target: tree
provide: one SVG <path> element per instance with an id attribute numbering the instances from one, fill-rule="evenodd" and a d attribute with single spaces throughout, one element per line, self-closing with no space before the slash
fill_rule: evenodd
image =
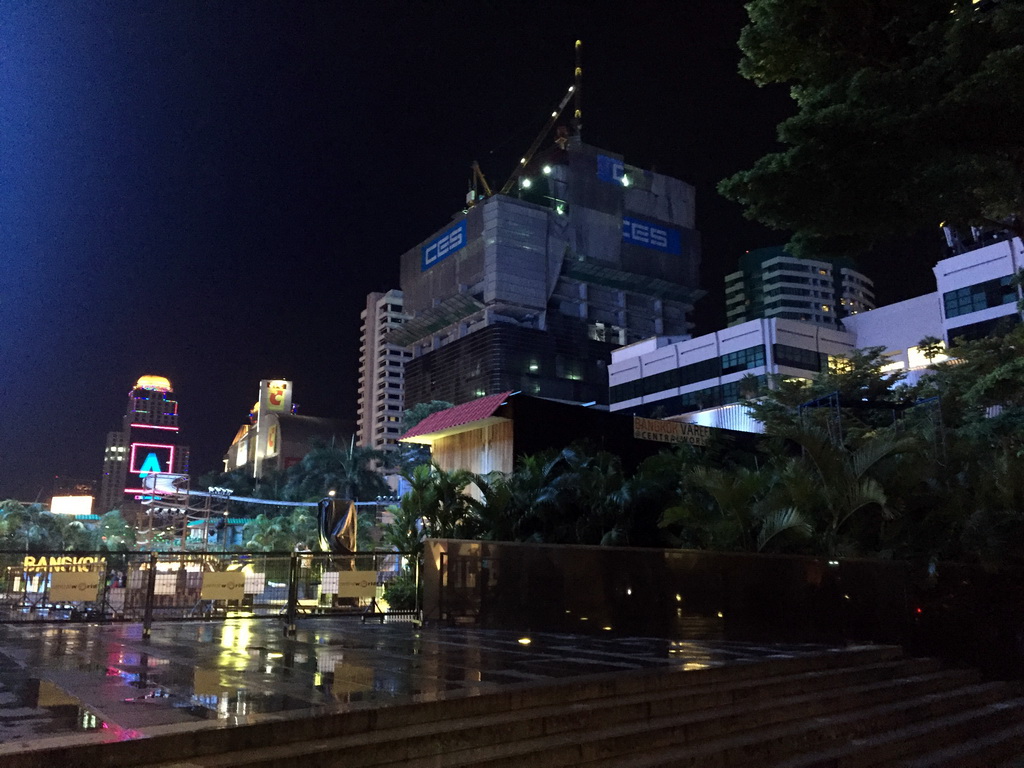
<path id="1" fill-rule="evenodd" d="M 1020 72 L 1024 72 L 1024 9 L 1020 1 L 930 0 L 754 0 L 746 5 L 751 22 L 741 33 L 741 74 L 759 84 L 788 83 L 798 112 L 777 127 L 784 150 L 761 158 L 753 167 L 719 183 L 719 192 L 745 206 L 745 215 L 774 228 L 795 231 L 789 248 L 801 255 L 853 255 L 879 240 L 937 226 L 942 220 L 957 225 L 997 226 L 1024 236 L 1024 138 L 1018 128 L 1024 120 L 1024 90 L 1019 87 Z"/>
<path id="2" fill-rule="evenodd" d="M 0 547 L 9 549 L 27 551 L 66 551 L 90 549 L 90 534 L 81 522 L 64 515 L 53 515 L 38 504 L 26 504 L 13 500 L 0 501 Z"/>
<path id="3" fill-rule="evenodd" d="M 905 373 L 901 370 L 885 370 L 890 360 L 884 353 L 884 346 L 851 351 L 842 357 L 833 357 L 823 369 L 809 380 L 798 380 L 775 377 L 757 400 L 747 402 L 746 406 L 753 416 L 764 424 L 768 435 L 803 424 L 813 424 L 832 431 L 836 438 L 853 447 L 862 437 L 893 426 L 901 413 L 916 399 L 917 391 L 903 384 Z"/>
<path id="4" fill-rule="evenodd" d="M 663 525 L 682 524 L 701 536 L 703 545 L 708 548 L 723 550 L 763 551 L 784 532 L 791 531 L 805 537 L 811 534 L 811 526 L 795 506 L 774 507 L 768 499 L 776 480 L 771 468 L 765 467 L 754 470 L 742 467 L 728 469 L 691 466 L 684 476 L 684 482 L 693 489 L 703 493 L 688 494 L 682 503 L 665 511 Z"/>
<path id="5" fill-rule="evenodd" d="M 864 538 L 874 533 L 875 541 L 882 521 L 893 517 L 888 498 L 878 475 L 884 463 L 896 456 L 914 450 L 915 444 L 911 439 L 898 439 L 891 435 L 874 436 L 865 440 L 854 451 L 838 443 L 827 433 L 816 427 L 796 427 L 783 431 L 780 436 L 798 445 L 802 453 L 780 461 L 775 508 L 791 507 L 811 525 L 821 552 L 830 556 L 855 554 L 862 551 Z M 850 530 L 860 515 L 875 512 L 878 525 L 870 524 L 866 534 L 851 535 Z"/>
<path id="6" fill-rule="evenodd" d="M 95 529 L 92 533 L 93 537 L 94 548 L 99 550 L 124 551 L 133 549 L 137 539 L 137 531 L 127 523 L 119 510 L 113 510 L 102 515 Z"/>
<path id="7" fill-rule="evenodd" d="M 244 546 L 248 549 L 262 551 L 293 551 L 297 547 L 304 550 L 316 549 L 319 533 L 315 516 L 305 508 L 293 508 L 289 514 L 272 517 L 261 514 L 244 526 L 243 533 Z"/>
<path id="8" fill-rule="evenodd" d="M 347 447 L 338 447 L 333 441 L 329 443 L 317 442 L 300 462 L 289 469 L 287 482 L 283 489 L 285 499 L 296 501 L 311 501 L 326 497 L 331 490 L 335 491 L 337 497 L 350 500 L 372 500 L 391 492 L 375 465 L 385 459 L 383 452 L 367 447 L 354 445 L 354 436 Z"/>

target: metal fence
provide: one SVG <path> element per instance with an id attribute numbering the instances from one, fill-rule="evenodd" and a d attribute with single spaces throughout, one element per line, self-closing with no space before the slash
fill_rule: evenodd
<path id="1" fill-rule="evenodd" d="M 230 615 L 279 616 L 292 625 L 298 616 L 335 614 L 380 619 L 414 618 L 419 615 L 418 589 L 413 609 L 390 610 L 383 598 L 385 586 L 405 572 L 419 585 L 418 559 L 405 553 L 379 551 L 350 555 L 304 552 L 223 552 L 219 553 L 159 552 L 45 552 L 33 553 L 0 551 L 0 622 L 69 621 L 77 620 L 143 622 L 147 628 L 152 621 L 226 617 Z"/>

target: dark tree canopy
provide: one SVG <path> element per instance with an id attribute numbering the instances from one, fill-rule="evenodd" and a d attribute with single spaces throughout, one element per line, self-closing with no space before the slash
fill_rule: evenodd
<path id="1" fill-rule="evenodd" d="M 759 84 L 788 83 L 798 112 L 777 127 L 784 151 L 764 156 L 753 167 L 719 183 L 720 192 L 745 206 L 745 215 L 774 228 L 794 231 L 791 249 L 802 255 L 851 255 L 882 239 L 948 224 L 1007 228 L 1024 235 L 1024 92 L 1024 0 L 754 0 L 746 5 L 751 22 L 741 33 L 741 74 Z"/>

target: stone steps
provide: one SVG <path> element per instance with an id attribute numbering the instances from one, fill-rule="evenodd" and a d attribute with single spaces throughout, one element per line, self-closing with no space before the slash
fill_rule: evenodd
<path id="1" fill-rule="evenodd" d="M 1024 754 L 1024 703 L 1015 685 L 981 682 L 971 670 L 942 670 L 934 660 L 906 659 L 897 647 L 870 646 L 686 671 L 666 668 L 510 687 L 493 693 L 297 719 L 280 719 L 247 726 L 192 731 L 137 740 L 3 755 L 5 768 L 65 766 L 179 768 L 246 766 L 254 768 L 368 768 L 400 765 L 406 768 L 564 768 L 658 768 L 662 766 L 828 768 L 871 766 L 997 766 Z"/>

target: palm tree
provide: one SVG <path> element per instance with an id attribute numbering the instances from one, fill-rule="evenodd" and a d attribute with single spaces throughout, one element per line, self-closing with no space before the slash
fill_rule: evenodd
<path id="1" fill-rule="evenodd" d="M 833 441 L 823 429 L 816 427 L 792 427 L 781 434 L 801 447 L 802 455 L 783 460 L 778 479 L 779 494 L 808 521 L 812 523 L 820 544 L 826 554 L 833 557 L 858 548 L 856 542 L 846 535 L 850 525 L 859 515 L 871 511 L 878 512 L 879 522 L 893 517 L 884 488 L 876 476 L 887 460 L 915 449 L 915 441 L 884 435 L 864 438 L 859 448 L 851 450 Z"/>
<path id="2" fill-rule="evenodd" d="M 316 444 L 299 463 L 290 468 L 288 480 L 283 490 L 286 498 L 295 501 L 317 500 L 327 496 L 332 489 L 338 498 L 356 501 L 361 500 L 372 500 L 388 494 L 390 490 L 375 465 L 385 460 L 385 454 L 375 449 L 355 445 L 353 436 L 348 447 L 339 447 L 333 442 Z"/>
<path id="3" fill-rule="evenodd" d="M 304 508 L 293 508 L 289 514 L 272 517 L 261 514 L 244 526 L 243 533 L 246 548 L 261 551 L 292 551 L 297 547 L 308 550 L 312 549 L 318 538 L 318 529 L 315 517 Z"/>

